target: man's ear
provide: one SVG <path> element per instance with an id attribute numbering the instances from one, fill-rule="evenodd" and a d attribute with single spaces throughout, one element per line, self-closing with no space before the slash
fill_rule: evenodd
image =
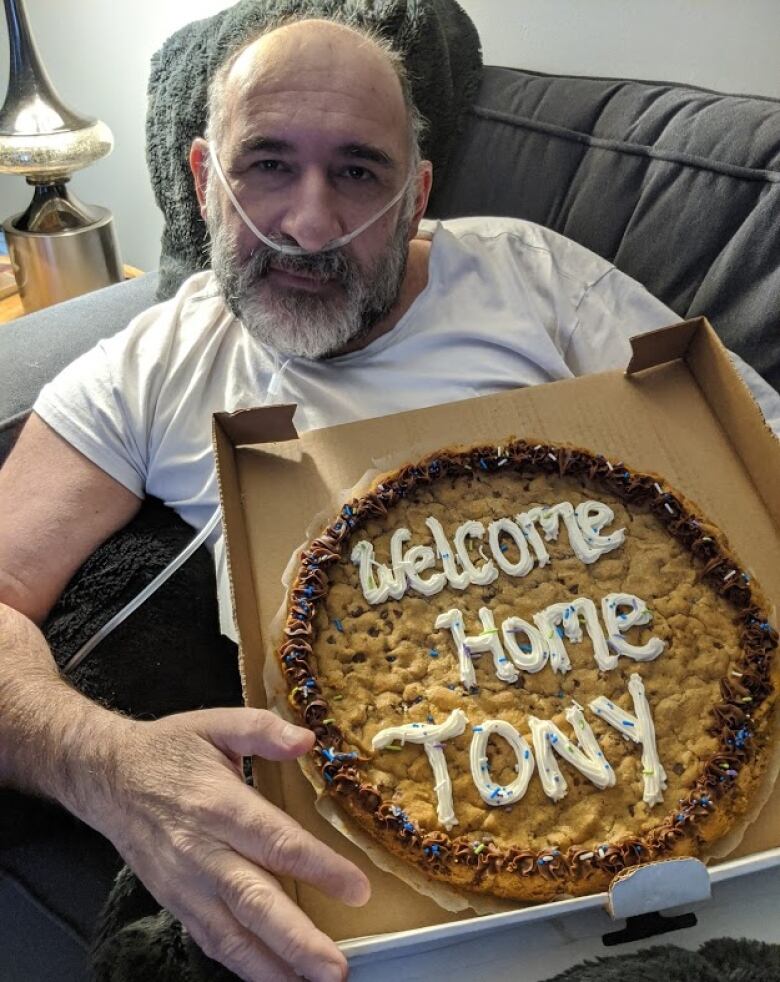
<path id="1" fill-rule="evenodd" d="M 430 161 L 421 161 L 416 179 L 417 183 L 417 191 L 414 211 L 410 225 L 410 232 L 409 236 L 410 240 L 416 236 L 419 228 L 419 223 L 424 216 L 427 206 L 432 186 L 432 165 Z"/>
<path id="2" fill-rule="evenodd" d="M 188 159 L 202 218 L 206 219 L 206 190 L 209 174 L 209 151 L 207 142 L 202 137 L 196 137 L 191 146 Z"/>

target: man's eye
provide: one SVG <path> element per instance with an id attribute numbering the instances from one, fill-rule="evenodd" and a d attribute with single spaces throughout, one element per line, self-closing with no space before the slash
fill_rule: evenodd
<path id="1" fill-rule="evenodd" d="M 368 181 L 373 180 L 374 175 L 364 167 L 354 165 L 346 168 L 344 172 L 349 178 L 355 181 Z"/>
<path id="2" fill-rule="evenodd" d="M 259 160 L 253 163 L 253 168 L 262 172 L 277 172 L 282 170 L 284 166 L 282 162 L 278 160 L 268 159 L 262 159 L 264 160 Z"/>

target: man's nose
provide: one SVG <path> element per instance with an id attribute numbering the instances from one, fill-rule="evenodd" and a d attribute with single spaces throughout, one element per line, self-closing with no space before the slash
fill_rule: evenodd
<path id="1" fill-rule="evenodd" d="M 279 230 L 285 235 L 291 238 L 302 248 L 312 252 L 321 250 L 326 244 L 343 235 L 337 207 L 337 197 L 326 176 L 313 170 L 303 173 L 292 191 Z"/>

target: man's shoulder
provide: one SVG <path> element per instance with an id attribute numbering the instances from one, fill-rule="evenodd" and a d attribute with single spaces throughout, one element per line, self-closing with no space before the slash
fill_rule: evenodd
<path id="1" fill-rule="evenodd" d="M 531 267 L 540 261 L 549 262 L 558 274 L 568 279 L 574 279 L 586 285 L 594 283 L 614 268 L 611 263 L 586 247 L 542 225 L 523 219 L 500 216 L 474 216 L 421 223 L 421 231 L 435 240 L 438 234 L 455 241 L 464 249 L 493 258 L 502 254 L 510 258 L 521 259 Z"/>
<path id="2" fill-rule="evenodd" d="M 210 340 L 222 325 L 227 328 L 233 320 L 219 291 L 213 274 L 208 270 L 194 274 L 184 281 L 174 296 L 152 306 L 134 318 L 124 330 L 109 340 L 108 345 L 119 350 L 135 349 L 149 357 L 165 360 L 194 354 Z"/>

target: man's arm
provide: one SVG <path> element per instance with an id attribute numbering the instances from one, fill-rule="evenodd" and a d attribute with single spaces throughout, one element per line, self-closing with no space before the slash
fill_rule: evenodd
<path id="1" fill-rule="evenodd" d="M 6 463 L 0 470 L 0 601 L 9 604 L 38 624 L 42 623 L 69 580 L 94 549 L 135 515 L 141 507 L 141 500 L 77 451 L 33 413 Z"/>
<path id="2" fill-rule="evenodd" d="M 316 929 L 281 889 L 273 875 L 289 875 L 311 883 L 345 903 L 364 903 L 369 891 L 364 875 L 243 784 L 240 756 L 258 754 L 275 760 L 292 759 L 311 749 L 313 734 L 262 711 L 247 709 L 204 710 L 150 722 L 133 721 L 93 704 L 63 681 L 38 627 L 71 576 L 96 546 L 135 515 L 141 501 L 59 437 L 34 415 L 0 474 L 0 786 L 12 786 L 54 798 L 110 839 L 160 902 L 178 916 L 204 950 L 246 979 L 292 979 L 298 974 L 320 982 L 344 978 L 347 963 L 332 941 Z"/>

